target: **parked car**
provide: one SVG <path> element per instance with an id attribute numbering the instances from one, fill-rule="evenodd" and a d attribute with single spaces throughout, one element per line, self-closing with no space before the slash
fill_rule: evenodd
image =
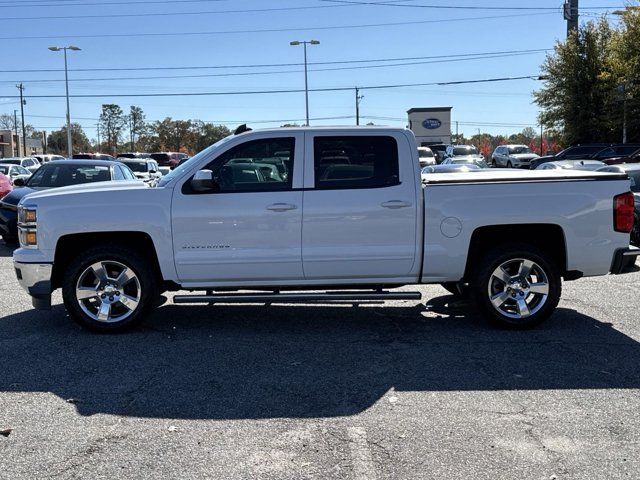
<path id="1" fill-rule="evenodd" d="M 156 153 L 152 153 L 149 157 L 157 162 L 159 166 L 169 166 L 174 168 L 180 164 L 180 162 L 189 158 L 189 155 L 184 153 L 174 152 L 158 152 Z"/>
<path id="2" fill-rule="evenodd" d="M 79 153 L 73 155 L 71 159 L 78 160 L 95 160 L 112 161 L 116 161 L 117 159 L 111 155 L 100 153 Z"/>
<path id="3" fill-rule="evenodd" d="M 162 176 L 164 176 L 170 173 L 172 169 L 170 168 L 172 167 L 160 166 L 159 167 L 159 172 L 160 172 Z"/>
<path id="4" fill-rule="evenodd" d="M 436 161 L 435 156 L 432 150 L 428 147 L 418 147 L 418 156 L 421 168 L 430 165 L 435 165 Z"/>
<path id="5" fill-rule="evenodd" d="M 589 159 L 602 161 L 608 165 L 613 165 L 623 163 L 632 163 L 640 161 L 640 155 L 633 156 L 640 150 L 640 144 L 621 144 L 619 145 L 614 145 L 603 149 L 589 157 Z"/>
<path id="6" fill-rule="evenodd" d="M 66 186 L 108 181 L 115 180 L 136 180 L 135 176 L 128 167 L 119 162 L 97 161 L 62 160 L 46 163 L 26 181 L 14 182 L 15 189 L 0 201 L 0 234 L 7 243 L 14 243 L 18 240 L 17 219 L 17 206 L 21 199 L 33 192 Z"/>
<path id="7" fill-rule="evenodd" d="M 527 145 L 517 145 L 511 144 L 509 145 L 499 145 L 494 151 L 491 157 L 491 163 L 493 167 L 520 168 L 530 168 L 531 161 L 539 157 L 539 155 L 535 154 Z"/>
<path id="8" fill-rule="evenodd" d="M 0 159 L 0 164 L 8 164 L 17 165 L 22 167 L 32 173 L 36 171 L 40 166 L 39 161 L 34 157 L 16 157 L 12 158 L 4 158 Z"/>
<path id="9" fill-rule="evenodd" d="M 640 247 L 640 163 L 633 163 L 631 164 L 620 164 L 602 167 L 596 171 L 601 172 L 609 172 L 624 173 L 630 178 L 630 187 L 635 197 L 634 210 L 634 226 L 631 235 L 631 244 L 637 247 Z"/>
<path id="10" fill-rule="evenodd" d="M 66 158 L 60 155 L 48 154 L 39 154 L 37 155 L 33 155 L 33 157 L 37 159 L 40 163 L 40 164 L 44 164 L 49 162 L 51 161 L 66 160 Z"/>
<path id="11" fill-rule="evenodd" d="M 422 185 L 415 137 L 409 130 L 393 128 L 302 128 L 256 130 L 232 136 L 206 149 L 161 179 L 156 189 L 130 183 L 64 187 L 53 192 L 33 192 L 19 203 L 21 247 L 13 255 L 16 276 L 38 309 L 51 309 L 51 293 L 59 287 L 69 316 L 87 329 L 114 332 L 138 324 L 166 290 L 189 290 L 173 297 L 173 303 L 273 303 L 384 300 L 420 300 L 421 292 L 389 289 L 414 284 L 464 285 L 486 317 L 508 328 L 530 328 L 549 318 L 560 301 L 562 280 L 624 272 L 640 251 L 629 246 L 633 220 L 633 197 L 626 174 L 568 171 L 562 177 L 549 172 L 483 170 L 456 174 L 431 174 Z M 348 163 L 341 163 L 327 162 L 324 152 L 343 151 Z M 288 175 L 278 177 L 268 168 L 284 161 Z M 273 153 L 287 151 L 284 160 Z"/>
<path id="12" fill-rule="evenodd" d="M 475 146 L 471 145 L 449 145 L 446 149 L 445 154 L 445 158 L 465 157 L 484 158 L 484 155 L 480 154 L 478 150 Z"/>
<path id="13" fill-rule="evenodd" d="M 5 196 L 11 192 L 13 188 L 10 179 L 5 175 L 1 173 L 0 174 L 0 200 Z"/>
<path id="14" fill-rule="evenodd" d="M 123 158 L 136 159 L 146 159 L 150 158 L 151 153 L 139 152 L 125 152 L 117 155 L 118 160 L 119 159 Z"/>
<path id="15" fill-rule="evenodd" d="M 136 159 L 120 158 L 119 161 L 130 168 L 136 177 L 137 178 L 151 185 L 155 185 L 162 175 L 159 171 L 159 167 L 156 161 L 151 159 Z"/>
<path id="16" fill-rule="evenodd" d="M 596 143 L 594 144 L 578 145 L 569 147 L 554 155 L 548 155 L 539 157 L 531 161 L 530 169 L 535 170 L 540 165 L 552 161 L 556 161 L 578 159 L 587 159 L 592 155 L 611 145 L 612 144 Z"/>
<path id="17" fill-rule="evenodd" d="M 7 176 L 12 184 L 19 179 L 26 181 L 33 173 L 25 168 L 15 164 L 6 164 L 0 163 L 0 173 L 1 173 Z"/>
<path id="18" fill-rule="evenodd" d="M 469 165 L 469 164 L 477 166 L 479 168 L 489 168 L 489 166 L 484 159 L 479 157 L 470 156 L 468 157 L 449 157 L 444 160 L 440 165 Z"/>
<path id="19" fill-rule="evenodd" d="M 433 151 L 436 161 L 437 164 L 440 164 L 444 159 L 445 158 L 446 150 L 448 146 L 447 144 L 433 144 L 427 146 Z"/>
<path id="20" fill-rule="evenodd" d="M 597 160 L 564 160 L 562 161 L 547 162 L 539 166 L 536 170 L 566 170 L 571 169 L 578 170 L 595 171 L 607 165 L 605 163 Z"/>
<path id="21" fill-rule="evenodd" d="M 433 165 L 422 168 L 421 171 L 422 174 L 443 173 L 455 173 L 462 172 L 477 171 L 481 169 L 478 165 L 471 163 L 466 163 L 464 164 L 447 164 Z"/>

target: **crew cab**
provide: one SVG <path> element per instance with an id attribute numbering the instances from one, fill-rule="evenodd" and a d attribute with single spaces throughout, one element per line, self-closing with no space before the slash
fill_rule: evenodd
<path id="1" fill-rule="evenodd" d="M 421 292 L 396 289 L 407 285 L 441 284 L 454 294 L 470 294 L 486 317 L 508 328 L 531 328 L 550 316 L 560 300 L 562 280 L 625 272 L 640 251 L 629 246 L 634 204 L 627 174 L 566 171 L 481 171 L 461 173 L 434 173 L 421 180 L 416 141 L 410 130 L 378 127 L 306 128 L 238 131 L 184 162 L 151 188 L 133 182 L 73 186 L 29 194 L 19 203 L 20 248 L 13 253 L 16 275 L 38 309 L 50 309 L 52 292 L 61 287 L 64 303 L 72 319 L 94 331 L 118 331 L 136 325 L 166 291 L 188 291 L 173 297 L 174 303 L 306 303 L 377 300 L 420 300 Z"/>

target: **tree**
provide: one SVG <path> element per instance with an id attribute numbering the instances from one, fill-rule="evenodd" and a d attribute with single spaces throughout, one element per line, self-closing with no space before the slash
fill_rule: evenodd
<path id="1" fill-rule="evenodd" d="M 209 124 L 201 121 L 194 121 L 194 143 L 189 150 L 192 152 L 198 152 L 212 145 L 222 139 L 228 136 L 232 133 L 226 126 Z"/>
<path id="2" fill-rule="evenodd" d="M 546 83 L 542 89 L 534 93 L 535 100 L 542 110 L 540 120 L 545 127 L 560 131 L 566 144 L 597 142 L 612 142 L 619 141 L 619 121 L 615 112 L 617 108 L 613 99 L 616 83 L 610 59 L 614 34 L 606 18 L 596 23 L 590 22 L 583 26 L 576 32 L 572 33 L 566 41 L 557 43 L 553 53 L 548 55 L 541 68 Z"/>
<path id="3" fill-rule="evenodd" d="M 15 127 L 14 116 L 9 114 L 4 114 L 0 115 L 0 129 L 5 130 L 15 130 Z"/>
<path id="4" fill-rule="evenodd" d="M 51 132 L 48 137 L 47 142 L 47 148 L 50 153 L 61 154 L 66 155 L 68 151 L 67 144 L 67 129 L 66 125 L 59 130 Z M 80 124 L 72 122 L 71 127 L 73 150 L 77 152 L 82 152 L 90 149 L 90 143 Z"/>
<path id="5" fill-rule="evenodd" d="M 192 120 L 176 120 L 168 117 L 161 121 L 156 121 L 153 125 L 153 132 L 157 135 L 160 148 L 164 150 L 175 151 L 179 151 L 182 149 L 189 152 L 189 146 L 192 146 L 195 137 L 192 130 L 193 124 Z"/>
<path id="6" fill-rule="evenodd" d="M 105 138 L 110 153 L 115 154 L 117 153 L 118 145 L 122 137 L 122 132 L 126 124 L 127 119 L 122 110 L 117 104 L 103 104 L 99 122 L 101 131 Z"/>
<path id="7" fill-rule="evenodd" d="M 134 106 L 130 106 L 130 112 L 128 116 L 131 140 L 131 150 L 136 152 L 136 139 L 145 134 L 147 127 L 145 119 L 145 115 L 143 111 L 140 107 Z"/>

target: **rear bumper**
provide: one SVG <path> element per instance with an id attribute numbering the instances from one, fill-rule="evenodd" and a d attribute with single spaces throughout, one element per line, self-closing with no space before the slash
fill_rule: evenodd
<path id="1" fill-rule="evenodd" d="M 51 281 L 53 264 L 29 263 L 14 262 L 14 268 L 19 283 L 32 297 L 32 303 L 35 309 L 42 310 L 49 310 L 51 307 L 51 300 L 52 286 Z"/>
<path id="2" fill-rule="evenodd" d="M 610 272 L 612 274 L 622 274 L 631 272 L 638 269 L 635 266 L 637 257 L 640 256 L 640 248 L 630 247 L 616 250 L 613 260 Z"/>

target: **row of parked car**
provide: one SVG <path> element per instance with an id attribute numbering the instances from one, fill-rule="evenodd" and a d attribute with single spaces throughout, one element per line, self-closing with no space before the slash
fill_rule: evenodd
<path id="1" fill-rule="evenodd" d="M 150 186 L 154 186 L 162 176 L 168 174 L 172 168 L 189 158 L 184 154 L 163 153 L 158 154 L 124 153 L 115 158 L 106 154 L 93 153 L 89 154 L 75 154 L 71 160 L 58 155 L 41 155 L 26 157 L 0 159 L 0 234 L 7 243 L 17 243 L 17 206 L 22 198 L 35 191 L 68 186 L 107 181 L 141 181 Z M 158 159 L 165 164 L 160 167 Z"/>

